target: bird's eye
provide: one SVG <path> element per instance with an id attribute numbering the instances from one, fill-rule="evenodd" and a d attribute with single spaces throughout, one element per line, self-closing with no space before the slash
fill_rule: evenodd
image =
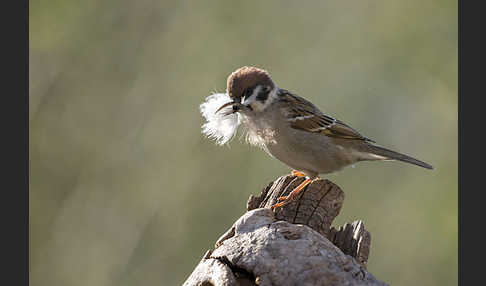
<path id="1" fill-rule="evenodd" d="M 257 100 L 261 101 L 265 101 L 268 97 L 270 90 L 268 86 L 266 86 L 260 90 L 256 98 Z"/>

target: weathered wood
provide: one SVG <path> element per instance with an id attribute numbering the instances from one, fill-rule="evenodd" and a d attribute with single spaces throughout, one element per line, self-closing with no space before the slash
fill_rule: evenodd
<path id="1" fill-rule="evenodd" d="M 274 211 L 270 209 L 280 196 L 286 195 L 304 179 L 289 175 L 281 177 L 264 188 L 259 196 L 251 196 L 247 204 L 248 211 L 234 223 L 232 227 L 217 240 L 214 250 L 209 250 L 187 280 L 184 285 L 331 285 L 388 285 L 373 277 L 366 269 L 370 243 L 370 234 L 364 229 L 364 225 L 360 220 L 338 228 L 331 227 L 334 218 L 338 215 L 344 200 L 344 194 L 338 186 L 328 180 L 317 180 L 308 185 L 297 200 Z"/>
<path id="2" fill-rule="evenodd" d="M 308 185 L 298 200 L 282 207 L 276 210 L 276 218 L 280 220 L 284 220 L 292 223 L 303 224 L 308 226 L 325 236 L 345 253 L 355 258 L 365 268 L 368 258 L 371 239 L 369 232 L 364 229 L 364 224 L 360 221 L 356 221 L 351 224 L 347 224 L 339 229 L 331 228 L 332 222 L 339 213 L 342 207 L 344 199 L 344 192 L 335 184 L 328 180 L 319 179 Z M 255 196 L 251 195 L 247 203 L 247 210 L 270 207 L 277 202 L 277 198 L 281 196 L 287 195 L 298 185 L 305 179 L 294 176 L 288 175 L 279 178 L 264 188 L 259 196 Z"/>
<path id="3" fill-rule="evenodd" d="M 275 210 L 277 220 L 284 220 L 293 223 L 307 225 L 323 235 L 327 237 L 329 233 L 332 222 L 339 213 L 344 200 L 344 192 L 336 185 L 330 181 L 319 179 L 307 185 L 297 200 Z M 278 202 L 276 198 L 287 195 L 306 178 L 289 175 L 278 178 L 278 179 L 267 186 L 258 197 L 250 196 L 247 206 L 247 210 L 251 210 L 255 208 L 269 208 L 274 204 Z"/>
<path id="4" fill-rule="evenodd" d="M 363 221 L 359 221 L 355 221 L 351 224 L 348 223 L 338 229 L 332 227 L 328 239 L 334 244 L 344 252 L 344 253 L 353 257 L 364 267 L 366 268 L 370 247 L 371 241 L 371 235 L 364 227 Z"/>

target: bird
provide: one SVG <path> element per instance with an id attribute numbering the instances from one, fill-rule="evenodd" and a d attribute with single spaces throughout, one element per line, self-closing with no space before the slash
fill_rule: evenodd
<path id="1" fill-rule="evenodd" d="M 319 174 L 327 174 L 335 172 L 361 161 L 400 161 L 416 165 L 428 169 L 434 169 L 431 165 L 409 156 L 380 146 L 374 141 L 364 136 L 347 124 L 340 120 L 325 114 L 311 102 L 285 89 L 279 88 L 272 79 L 266 70 L 252 66 L 244 66 L 231 73 L 227 79 L 227 97 L 228 101 L 215 110 L 215 114 L 225 117 L 237 115 L 238 121 L 234 120 L 235 126 L 240 123 L 246 128 L 246 137 L 249 143 L 261 147 L 266 153 L 293 169 L 291 174 L 300 177 L 305 177 L 305 180 L 289 193 L 289 195 L 278 198 L 278 202 L 272 205 L 272 210 L 281 207 L 297 199 L 302 190 L 310 183 L 319 178 Z"/>

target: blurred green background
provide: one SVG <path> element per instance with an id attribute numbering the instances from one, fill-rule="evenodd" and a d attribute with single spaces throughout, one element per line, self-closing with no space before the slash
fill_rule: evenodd
<path id="1" fill-rule="evenodd" d="M 277 177 L 288 173 L 290 169 L 258 149 L 235 140 L 227 147 L 218 147 L 200 133 L 203 120 L 197 107 L 210 92 L 225 91 L 226 77 L 239 66 L 253 65 L 267 69 L 277 84 L 312 101 L 324 111 L 346 122 L 379 144 L 416 157 L 434 165 L 434 171 L 396 162 L 364 162 L 335 174 L 325 176 L 339 185 L 347 194 L 337 225 L 360 218 L 373 236 L 368 270 L 378 278 L 393 285 L 457 285 L 457 199 L 457 1 L 245 1 L 196 1 L 110 0 L 100 1 L 44 0 L 30 3 L 30 285 L 180 285 L 188 277 L 203 255 L 245 210 L 247 199 Z"/>

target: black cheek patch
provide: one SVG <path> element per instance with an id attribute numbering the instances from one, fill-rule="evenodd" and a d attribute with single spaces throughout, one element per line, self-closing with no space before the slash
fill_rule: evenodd
<path id="1" fill-rule="evenodd" d="M 269 90 L 267 91 L 264 89 L 262 89 L 262 91 L 261 89 L 256 97 L 256 99 L 263 102 L 267 100 L 268 97 L 270 92 Z"/>

